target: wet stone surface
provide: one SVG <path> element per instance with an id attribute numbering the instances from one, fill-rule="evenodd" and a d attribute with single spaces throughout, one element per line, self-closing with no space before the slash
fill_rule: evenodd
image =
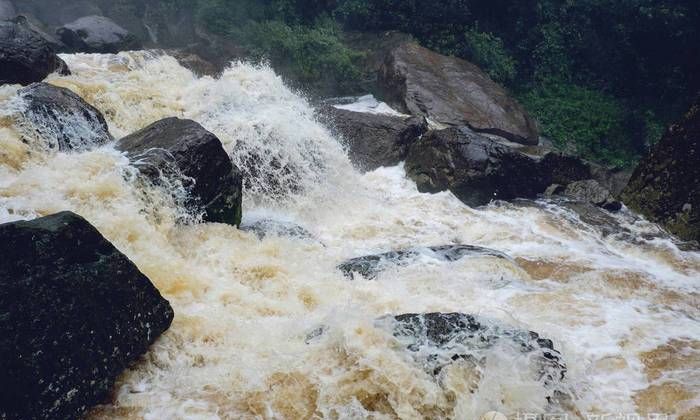
<path id="1" fill-rule="evenodd" d="M 391 267 L 402 266 L 406 266 L 423 257 L 434 259 L 439 261 L 452 262 L 459 260 L 465 257 L 476 256 L 488 256 L 505 259 L 510 259 L 507 255 L 496 250 L 470 245 L 442 245 L 444 246 L 419 247 L 388 252 L 380 254 L 370 255 L 349 259 L 338 266 L 338 268 L 348 279 L 355 279 L 356 275 L 369 279 L 375 279 L 381 271 Z"/>

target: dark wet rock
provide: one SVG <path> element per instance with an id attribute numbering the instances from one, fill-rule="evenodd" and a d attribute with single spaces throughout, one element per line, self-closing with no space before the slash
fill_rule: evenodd
<path id="1" fill-rule="evenodd" d="M 459 313 L 427 313 L 425 314 L 407 314 L 385 317 L 377 321 L 379 325 L 389 329 L 393 335 L 413 356 L 427 373 L 437 376 L 448 366 L 459 361 L 467 361 L 477 368 L 483 365 L 486 359 L 494 356 L 493 350 L 499 345 L 513 348 L 517 352 L 525 355 L 522 360 L 530 365 L 520 367 L 523 371 L 532 373 L 534 380 L 541 381 L 544 385 L 554 391 L 564 378 L 567 370 L 560 352 L 554 349 L 552 340 L 541 337 L 538 333 L 520 329 L 478 316 Z"/>
<path id="2" fill-rule="evenodd" d="M 476 256 L 487 256 L 505 259 L 510 259 L 507 255 L 495 250 L 471 245 L 443 245 L 445 246 L 419 247 L 388 252 L 380 254 L 370 255 L 349 259 L 338 266 L 338 268 L 347 278 L 354 279 L 356 274 L 368 279 L 375 279 L 379 273 L 387 268 L 399 266 L 406 266 L 420 258 L 425 257 L 448 262 L 453 262 L 461 259 L 465 257 Z"/>
<path id="3" fill-rule="evenodd" d="M 576 200 L 590 203 L 610 211 L 617 211 L 621 209 L 622 205 L 619 201 L 615 200 L 610 191 L 602 186 L 596 181 L 591 179 L 591 180 L 578 181 L 568 184 L 564 192 L 564 195 Z"/>
<path id="4" fill-rule="evenodd" d="M 196 211 L 203 211 L 205 221 L 239 225 L 241 221 L 243 182 L 241 172 L 232 164 L 219 139 L 195 121 L 175 118 L 167 118 L 156 122 L 118 141 L 116 147 L 120 150 L 128 153 L 131 160 L 150 181 L 157 185 L 165 182 L 180 181 L 188 193 L 188 200 L 185 204 Z"/>
<path id="5" fill-rule="evenodd" d="M 13 4 L 8 0 L 0 0 L 0 20 L 11 20 L 16 16 L 17 12 Z"/>
<path id="6" fill-rule="evenodd" d="M 76 150 L 84 150 L 94 146 L 100 145 L 112 140 L 106 121 L 101 112 L 68 89 L 54 86 L 46 83 L 36 83 L 20 90 L 18 94 L 24 101 L 24 108 L 21 114 L 22 121 L 20 125 L 26 130 L 34 131 L 42 141 L 46 142 L 46 147 L 63 151 Z"/>
<path id="7" fill-rule="evenodd" d="M 533 154 L 525 147 L 477 133 L 466 127 L 453 127 L 447 129 L 430 131 L 409 147 L 405 168 L 408 176 L 416 182 L 419 191 L 433 193 L 449 190 L 469 206 L 479 206 L 487 204 L 494 200 L 512 200 L 518 198 L 534 198 L 543 193 L 547 196 L 564 192 L 570 184 L 569 195 L 613 210 L 621 207 L 606 189 L 590 178 L 594 176 L 592 164 L 574 156 L 543 150 Z M 595 194 L 605 191 L 606 200 L 599 200 Z M 604 170 L 599 168 L 597 174 L 602 176 Z"/>
<path id="8" fill-rule="evenodd" d="M 461 127 L 429 132 L 411 146 L 406 161 L 405 169 L 409 177 L 415 181 L 419 191 L 432 193 L 449 190 L 469 206 L 478 206 L 487 204 L 493 200 L 508 200 L 520 197 L 534 197 L 545 190 L 551 183 L 551 176 L 537 158 L 533 158 L 509 146 L 479 134 L 465 127 Z"/>
<path id="9" fill-rule="evenodd" d="M 108 18 L 103 16 L 93 15 L 82 17 L 57 29 L 56 33 L 61 41 L 66 45 L 67 51 L 72 52 L 101 53 L 117 53 L 121 51 L 140 49 L 142 45 L 137 38 Z"/>
<path id="10" fill-rule="evenodd" d="M 37 34 L 42 38 L 56 51 L 62 51 L 65 49 L 65 45 L 54 35 L 50 34 L 48 28 L 41 22 L 31 15 L 27 14 L 23 14 L 15 17 L 12 21 L 24 26 Z M 71 74 L 69 73 L 64 73 L 59 70 L 59 74 Z"/>
<path id="11" fill-rule="evenodd" d="M 99 111 L 70 90 L 45 83 L 36 83 L 20 90 L 18 94 L 24 101 L 20 124 L 23 128 L 36 132 L 41 140 L 46 142 L 48 148 L 64 151 L 73 150 L 83 150 L 112 140 L 106 121 Z"/>
<path id="12" fill-rule="evenodd" d="M 322 119 L 343 139 L 347 148 L 351 161 L 361 170 L 370 171 L 383 166 L 395 166 L 406 158 L 410 145 L 419 139 L 428 129 L 427 121 L 421 117 L 405 117 L 394 115 L 356 112 L 331 106 L 326 106 L 321 111 Z"/>
<path id="13" fill-rule="evenodd" d="M 118 375 L 147 351 L 149 347 L 171 324 L 173 312 L 168 302 L 128 258 L 122 254 L 85 220 L 69 211 L 33 220 L 0 225 L 0 319 L 0 419 L 77 419 L 92 406 L 102 402 L 108 395 Z"/>
<path id="14" fill-rule="evenodd" d="M 315 239 L 312 234 L 302 227 L 293 223 L 270 219 L 261 219 L 251 223 L 242 223 L 240 229 L 247 232 L 252 232 L 261 240 L 270 235 L 284 237 L 289 237 L 301 239 Z"/>
<path id="15" fill-rule="evenodd" d="M 411 115 L 424 116 L 438 123 L 450 126 L 468 126 L 476 131 L 495 134 L 514 142 L 535 145 L 540 141 L 535 121 L 530 117 L 522 106 L 478 67 L 466 61 L 453 57 L 444 56 L 413 43 L 404 43 L 388 54 L 380 71 L 379 83 L 384 95 L 383 99 L 401 111 Z"/>
<path id="16" fill-rule="evenodd" d="M 564 193 L 566 189 L 566 187 L 560 184 L 552 184 L 545 190 L 544 195 L 546 197 L 552 197 L 558 195 L 560 195 Z"/>
<path id="17" fill-rule="evenodd" d="M 17 84 L 26 85 L 43 80 L 51 73 L 60 72 L 64 74 L 68 72 L 67 65 L 58 57 L 50 44 L 38 34 L 23 24 L 12 21 L 0 21 L 0 84 Z"/>
<path id="18" fill-rule="evenodd" d="M 592 178 L 591 167 L 589 163 L 578 157 L 556 152 L 549 152 L 544 155 L 541 164 L 545 173 L 550 177 L 551 183 L 556 184 L 567 185 L 572 182 L 584 180 Z"/>
<path id="19" fill-rule="evenodd" d="M 591 178 L 597 181 L 600 185 L 609 190 L 612 196 L 616 198 L 619 198 L 622 192 L 627 185 L 632 175 L 632 170 L 622 168 L 608 167 L 588 162 L 591 173 Z"/>
<path id="20" fill-rule="evenodd" d="M 623 202 L 632 209 L 639 212 L 649 219 L 663 224 L 668 230 L 682 239 L 690 241 L 700 241 L 700 99 L 698 99 L 685 116 L 676 124 L 671 126 L 660 141 L 652 150 L 650 154 L 639 163 L 622 195 Z"/>

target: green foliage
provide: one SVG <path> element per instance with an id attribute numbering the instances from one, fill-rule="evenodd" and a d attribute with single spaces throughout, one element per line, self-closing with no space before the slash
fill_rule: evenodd
<path id="1" fill-rule="evenodd" d="M 491 33 L 480 32 L 474 28 L 465 33 L 465 52 L 466 57 L 486 71 L 492 79 L 505 84 L 511 84 L 515 79 L 517 71 L 517 63 L 513 57 L 507 52 L 501 39 Z"/>
<path id="2" fill-rule="evenodd" d="M 349 89 L 357 75 L 357 54 L 343 45 L 338 24 L 348 30 L 374 31 L 397 30 L 411 34 L 422 44 L 441 53 L 465 58 L 479 65 L 493 78 L 513 91 L 526 92 L 522 97 L 526 105 L 540 120 L 548 135 L 580 150 L 590 158 L 627 163 L 660 137 L 661 128 L 684 111 L 700 87 L 700 0 L 433 0 L 429 2 L 417 0 L 193 0 L 189 3 L 209 30 L 241 41 L 261 57 L 266 57 L 289 78 L 313 85 L 338 83 L 342 91 Z M 180 4 L 182 0 L 158 0 Z M 339 24 L 329 23 L 330 16 Z"/>
<path id="3" fill-rule="evenodd" d="M 569 55 L 569 52 L 565 43 L 565 36 L 561 27 L 557 24 L 544 24 L 533 35 L 537 41 L 533 45 L 531 56 L 533 70 L 532 75 L 533 79 L 537 81 L 542 81 L 550 78 L 565 79 L 572 79 L 572 70 L 574 66 Z"/>
<path id="4" fill-rule="evenodd" d="M 644 144 L 645 146 L 649 146 L 653 145 L 659 141 L 663 135 L 666 129 L 663 123 L 658 118 L 653 111 L 647 110 L 642 113 L 642 125 Z"/>
<path id="5" fill-rule="evenodd" d="M 521 100 L 540 122 L 544 135 L 550 137 L 560 146 L 575 145 L 578 153 L 587 158 L 626 167 L 635 157 L 630 152 L 631 148 L 625 137 L 626 118 L 624 106 L 616 99 L 602 92 L 568 83 L 548 80 L 521 96 Z"/>
<path id="6" fill-rule="evenodd" d="M 239 33 L 241 26 L 252 20 L 260 20 L 266 17 L 266 9 L 264 3 L 253 0 L 197 0 L 196 6 L 197 17 L 209 31 L 221 35 L 236 37 Z"/>
<path id="7" fill-rule="evenodd" d="M 344 86 L 354 83 L 359 77 L 360 73 L 356 61 L 362 58 L 361 54 L 348 48 L 339 40 L 339 28 L 330 20 L 322 20 L 313 26 L 289 25 L 283 22 L 274 21 L 250 22 L 243 30 L 244 41 L 255 57 L 269 60 L 283 73 L 306 85 L 313 84 L 321 84 L 339 86 L 342 92 Z"/>

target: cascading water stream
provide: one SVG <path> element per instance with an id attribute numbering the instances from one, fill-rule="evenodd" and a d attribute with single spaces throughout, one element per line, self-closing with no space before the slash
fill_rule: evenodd
<path id="1" fill-rule="evenodd" d="M 318 240 L 269 235 L 263 239 L 225 224 L 176 224 L 184 215 L 169 191 L 143 190 L 128 159 L 108 145 L 87 151 L 66 153 L 41 149 L 15 118 L 22 105 L 15 98 L 16 87 L 0 87 L 0 222 L 31 218 L 69 209 L 83 216 L 138 266 L 171 302 L 176 314 L 172 327 L 157 342 L 145 358 L 119 379 L 112 403 L 92 411 L 90 418 L 202 419 L 247 418 L 441 418 L 474 419 L 493 409 L 510 415 L 551 411 L 542 382 L 532 379 L 518 350 L 504 345 L 490 352 L 476 382 L 458 366 L 436 381 L 375 320 L 388 314 L 451 312 L 478 314 L 551 338 L 567 364 L 568 414 L 659 412 L 658 401 L 667 401 L 666 412 L 689 412 L 700 404 L 700 283 L 700 254 L 680 250 L 657 226 L 625 213 L 613 216 L 622 233 L 607 235 L 569 209 L 548 201 L 492 205 L 477 209 L 466 207 L 450 193 L 421 194 L 398 166 L 361 174 L 353 170 L 340 143 L 315 119 L 312 107 L 267 67 L 241 63 L 232 65 L 220 78 L 196 77 L 170 57 L 138 52 L 116 55 L 66 55 L 73 76 L 51 76 L 49 82 L 72 90 L 103 112 L 116 139 L 163 117 L 176 116 L 195 120 L 217 135 L 246 178 L 244 222 L 267 218 L 297 223 Z M 488 247 L 510 255 L 510 259 L 479 256 L 449 263 L 429 258 L 384 270 L 375 280 L 348 280 L 335 266 L 350 258 L 397 249 L 455 243 Z"/>

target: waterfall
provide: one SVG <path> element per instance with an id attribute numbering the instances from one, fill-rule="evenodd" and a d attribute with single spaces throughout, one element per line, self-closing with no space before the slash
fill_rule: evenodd
<path id="1" fill-rule="evenodd" d="M 167 191 L 143 189 L 127 157 L 108 144 L 85 151 L 61 152 L 40 147 L 19 115 L 22 105 L 14 86 L 0 88 L 0 222 L 27 219 L 69 209 L 83 216 L 146 274 L 172 304 L 176 315 L 172 326 L 140 362 L 119 378 L 113 402 L 91 411 L 90 418 L 202 419 L 251 418 L 439 418 L 474 419 L 491 410 L 509 414 L 551 411 L 542 381 L 533 378 L 517 349 L 502 346 L 478 369 L 459 364 L 437 379 L 425 371 L 376 320 L 388 314 L 447 312 L 476 314 L 551 338 L 567 364 L 568 413 L 635 413 L 646 398 L 677 392 L 700 393 L 700 375 L 681 363 L 660 363 L 658 356 L 672 343 L 691 359 L 700 357 L 699 296 L 700 254 L 681 250 L 656 226 L 625 211 L 609 216 L 617 231 L 610 235 L 569 208 L 546 200 L 491 204 L 482 208 L 468 208 L 450 193 L 420 194 L 399 165 L 363 174 L 352 168 L 341 142 L 317 120 L 309 101 L 289 88 L 268 66 L 235 62 L 218 78 L 196 76 L 171 57 L 144 51 L 111 55 L 63 55 L 74 75 L 52 75 L 47 82 L 71 89 L 103 113 L 116 139 L 170 115 L 193 119 L 218 136 L 232 160 L 245 173 L 244 222 L 268 218 L 303 226 L 315 240 L 273 235 L 261 239 L 253 233 L 222 224 L 178 224 L 182 211 Z M 374 280 L 347 280 L 335 266 L 350 258 L 409 247 L 467 243 L 499 250 L 511 258 L 480 256 L 449 262 L 419 257 L 409 266 L 389 267 Z M 666 383 L 683 383 L 682 388 L 668 387 Z"/>

